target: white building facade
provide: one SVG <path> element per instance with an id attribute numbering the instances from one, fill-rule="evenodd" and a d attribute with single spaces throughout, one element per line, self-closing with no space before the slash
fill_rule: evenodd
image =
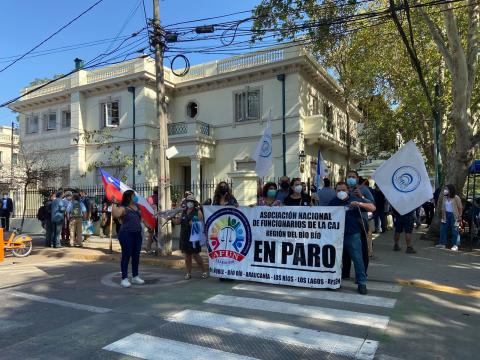
<path id="1" fill-rule="evenodd" d="M 330 169 L 332 181 L 338 181 L 345 176 L 347 161 L 346 111 L 339 86 L 303 48 L 298 47 L 280 47 L 199 65 L 192 67 L 185 77 L 177 77 L 166 67 L 165 74 L 167 102 L 169 146 L 175 146 L 179 152 L 170 161 L 171 184 L 187 184 L 246 176 L 252 177 L 255 164 L 251 157 L 263 131 L 271 108 L 274 165 L 268 178 L 277 178 L 283 175 L 283 149 L 282 134 L 283 114 L 285 110 L 285 158 L 287 175 L 313 181 L 316 171 L 317 152 L 319 148 Z M 134 178 L 132 168 L 118 154 L 131 156 L 133 152 L 133 127 L 135 106 L 135 150 L 137 162 L 136 183 L 157 182 L 159 128 L 155 108 L 155 76 L 153 59 L 140 58 L 94 71 L 83 70 L 28 95 L 10 106 L 19 113 L 21 142 L 24 146 L 55 154 L 59 157 L 58 165 L 65 184 L 83 186 L 99 184 L 98 168 L 100 164 L 116 175 L 123 173 L 130 184 Z M 351 104 L 349 108 L 352 164 L 362 160 L 365 154 L 356 128 L 362 114 Z M 100 145 L 87 139 L 83 135 L 106 130 L 110 133 L 107 143 Z"/>
<path id="2" fill-rule="evenodd" d="M 0 186 L 7 189 L 11 186 L 12 178 L 12 168 L 17 164 L 19 145 L 19 139 L 18 130 L 13 125 L 12 127 L 6 126 L 0 126 Z"/>

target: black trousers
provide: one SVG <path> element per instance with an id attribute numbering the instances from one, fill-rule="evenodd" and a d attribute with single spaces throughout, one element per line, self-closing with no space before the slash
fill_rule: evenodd
<path id="1" fill-rule="evenodd" d="M 361 231 L 362 253 L 363 260 L 365 269 L 365 273 L 366 275 L 369 263 L 367 236 L 362 227 Z M 347 251 L 346 252 L 344 248 L 342 255 L 342 278 L 349 278 L 351 270 L 351 260 L 350 256 Z M 368 222 L 364 222 L 365 229 L 368 233 Z"/>
<path id="2" fill-rule="evenodd" d="M 426 223 L 427 225 L 431 225 L 433 219 L 434 213 L 434 207 L 433 203 L 429 202 L 423 205 L 426 217 Z"/>
<path id="3" fill-rule="evenodd" d="M 0 213 L 1 221 L 1 223 L 2 229 L 3 227 L 5 231 L 9 231 L 10 222 L 10 218 L 11 214 L 9 213 L 2 213 L 4 212 Z"/>

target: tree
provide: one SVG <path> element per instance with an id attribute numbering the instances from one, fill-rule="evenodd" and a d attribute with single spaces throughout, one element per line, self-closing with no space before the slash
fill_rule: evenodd
<path id="1" fill-rule="evenodd" d="M 10 182 L 14 188 L 23 190 L 23 205 L 21 226 L 23 227 L 25 218 L 27 199 L 27 190 L 30 188 L 34 188 L 41 184 L 46 184 L 54 180 L 58 177 L 58 162 L 44 149 L 33 146 L 26 147 L 28 146 L 21 145 L 18 152 L 17 163 L 14 167 L 12 173 L 2 173 L 2 178 L 1 182 Z"/>
<path id="2" fill-rule="evenodd" d="M 473 98 L 473 91 L 476 85 L 478 58 L 480 16 L 480 4 L 472 0 L 468 0 L 466 9 L 464 8 L 455 10 L 450 2 L 445 2 L 440 5 L 443 14 L 429 14 L 424 7 L 418 7 L 418 12 L 422 20 L 427 27 L 429 35 L 435 44 L 443 60 L 441 64 L 449 74 L 451 85 L 451 107 L 446 117 L 453 128 L 456 140 L 450 149 L 446 163 L 445 182 L 452 184 L 458 189 L 463 189 L 464 187 L 469 167 L 480 142 L 480 133 L 478 129 L 478 98 Z M 431 96 L 432 92 L 428 87 L 423 77 L 424 68 L 420 62 L 416 50 L 414 33 L 408 0 L 403 0 L 403 7 L 407 20 L 407 31 L 397 15 L 397 7 L 394 0 L 389 0 L 390 9 L 393 20 L 409 55 L 412 66 L 417 74 L 425 96 L 434 116 L 436 109 Z M 415 5 L 421 4 L 418 0 L 412 0 Z"/>
<path id="3" fill-rule="evenodd" d="M 359 101 L 366 89 L 370 90 L 374 86 L 373 82 L 369 84 L 365 82 L 373 78 L 360 73 L 353 59 L 358 53 L 352 45 L 352 39 L 348 25 L 334 20 L 338 18 L 351 18 L 358 12 L 360 5 L 353 1 L 344 1 L 340 6 L 337 0 L 326 0 L 321 3 L 314 0 L 297 1 L 293 0 L 278 1 L 274 0 L 265 0 L 255 9 L 254 40 L 260 40 L 272 29 L 278 29 L 278 38 L 282 40 L 302 40 L 307 45 L 320 63 L 327 68 L 332 69 L 342 89 L 341 93 L 346 118 L 347 168 L 351 169 L 351 147 L 352 141 L 351 136 L 352 132 L 351 127 L 350 112 L 352 102 Z"/>

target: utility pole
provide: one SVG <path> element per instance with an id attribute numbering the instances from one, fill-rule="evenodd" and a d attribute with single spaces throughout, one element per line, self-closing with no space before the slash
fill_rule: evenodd
<path id="1" fill-rule="evenodd" d="M 10 182 L 12 188 L 13 185 L 13 172 L 14 166 L 13 162 L 14 154 L 14 125 L 15 125 L 13 121 L 12 120 L 11 127 L 11 156 L 10 160 L 11 174 L 11 178 Z"/>
<path id="2" fill-rule="evenodd" d="M 159 149 L 158 154 L 159 158 L 158 165 L 158 207 L 159 211 L 164 211 L 170 208 L 170 184 L 169 163 L 165 153 L 168 146 L 167 117 L 165 98 L 164 71 L 163 66 L 163 52 L 164 48 L 163 39 L 163 32 L 160 23 L 160 12 L 158 0 L 153 0 L 153 25 L 152 40 L 155 50 L 156 89 L 156 114 L 159 127 Z M 171 229 L 169 224 L 165 224 L 165 219 L 159 218 L 158 233 L 161 236 L 159 240 L 163 248 L 164 254 L 171 254 L 172 250 L 171 235 Z"/>
<path id="3" fill-rule="evenodd" d="M 131 86 L 132 87 L 128 87 L 128 91 L 132 93 L 132 120 L 133 124 L 132 128 L 133 130 L 132 137 L 133 135 L 132 152 L 132 160 L 133 164 L 132 165 L 133 169 L 132 178 L 133 189 L 136 189 L 136 105 L 135 101 L 136 99 L 135 91 L 135 87 Z"/>

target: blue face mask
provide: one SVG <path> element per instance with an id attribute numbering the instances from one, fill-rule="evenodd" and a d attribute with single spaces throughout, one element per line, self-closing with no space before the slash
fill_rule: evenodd
<path id="1" fill-rule="evenodd" d="M 267 197 L 274 198 L 276 196 L 277 190 L 275 189 L 268 189 L 267 193 Z"/>
<path id="2" fill-rule="evenodd" d="M 136 195 L 134 195 L 133 200 L 134 203 L 137 204 L 139 200 L 138 196 Z"/>
<path id="3" fill-rule="evenodd" d="M 347 178 L 346 182 L 349 187 L 352 187 L 356 185 L 357 184 L 357 180 L 354 178 Z"/>

